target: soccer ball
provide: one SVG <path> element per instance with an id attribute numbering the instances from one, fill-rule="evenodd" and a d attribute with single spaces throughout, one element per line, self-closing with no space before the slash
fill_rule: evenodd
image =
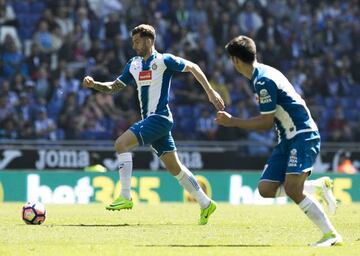
<path id="1" fill-rule="evenodd" d="M 45 221 L 46 215 L 46 211 L 45 206 L 41 203 L 37 202 L 35 203 L 31 202 L 27 202 L 22 208 L 22 217 L 23 221 L 27 224 L 35 224 L 39 225 L 43 223 Z"/>

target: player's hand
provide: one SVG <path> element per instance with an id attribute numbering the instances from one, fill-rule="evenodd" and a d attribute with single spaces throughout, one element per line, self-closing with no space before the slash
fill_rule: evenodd
<path id="1" fill-rule="evenodd" d="M 208 98 L 209 96 L 209 101 L 214 105 L 217 110 L 224 110 L 225 106 L 224 102 L 219 93 L 214 90 L 213 90 L 209 93 Z"/>
<path id="2" fill-rule="evenodd" d="M 89 88 L 93 88 L 95 82 L 93 78 L 91 76 L 87 76 L 83 79 L 83 83 L 82 83 L 84 87 Z"/>
<path id="3" fill-rule="evenodd" d="M 218 111 L 216 115 L 215 122 L 220 125 L 227 127 L 229 127 L 233 126 L 232 123 L 232 115 L 228 113 L 225 111 Z"/>

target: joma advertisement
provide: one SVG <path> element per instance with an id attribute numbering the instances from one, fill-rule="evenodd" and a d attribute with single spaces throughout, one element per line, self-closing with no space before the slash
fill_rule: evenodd
<path id="1" fill-rule="evenodd" d="M 74 150 L 44 149 L 32 150 L 10 149 L 0 150 L 0 170 L 26 169 L 37 170 L 53 169 L 82 170 L 91 164 L 93 152 L 96 152 L 99 158 L 95 161 L 105 166 L 109 170 L 116 170 L 118 165 L 115 153 L 112 151 Z M 186 166 L 192 170 L 258 170 L 262 170 L 266 161 L 266 156 L 248 156 L 239 151 L 214 152 L 190 151 L 179 150 L 178 154 L 180 159 Z M 133 155 L 134 168 L 138 170 L 157 170 L 164 168 L 156 155 L 150 151 L 135 151 Z M 323 172 L 335 170 L 342 160 L 345 152 L 342 150 L 335 152 L 323 152 L 317 160 L 314 168 L 315 172 Z M 346 156 L 351 160 L 355 168 L 360 169 L 360 152 L 346 152 Z"/>

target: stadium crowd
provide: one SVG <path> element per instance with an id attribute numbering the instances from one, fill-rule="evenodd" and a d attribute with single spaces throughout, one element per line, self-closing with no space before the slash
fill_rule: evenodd
<path id="1" fill-rule="evenodd" d="M 92 75 L 96 80 L 105 81 L 115 80 L 128 60 L 134 55 L 131 45 L 130 30 L 140 23 L 153 24 L 157 31 L 156 47 L 159 52 L 169 52 L 193 61 L 203 69 L 214 88 L 220 92 L 226 102 L 227 110 L 235 115 L 245 117 L 256 114 L 258 110 L 252 93 L 246 80 L 236 73 L 224 51 L 224 45 L 236 35 L 245 34 L 255 38 L 259 52 L 259 60 L 279 69 L 286 74 L 298 92 L 302 94 L 319 126 L 324 141 L 360 141 L 360 110 L 360 19 L 359 4 L 357 0 L 261 0 L 255 1 L 233 0 L 229 1 L 213 0 L 57 0 L 0 0 L 0 138 L 15 139 L 114 139 L 140 118 L 135 87 L 130 85 L 116 95 L 106 95 L 81 87 L 81 80 L 86 75 Z M 215 111 L 208 102 L 205 94 L 191 75 L 179 74 L 173 78 L 171 93 L 171 108 L 175 117 L 174 135 L 175 139 L 214 140 L 233 140 L 244 139 L 268 141 L 273 132 L 251 133 L 228 128 L 217 127 L 213 121 Z"/>

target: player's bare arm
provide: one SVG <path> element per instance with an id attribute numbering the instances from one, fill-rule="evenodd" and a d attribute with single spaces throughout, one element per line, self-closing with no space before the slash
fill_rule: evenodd
<path id="1" fill-rule="evenodd" d="M 126 86 L 119 80 L 117 78 L 115 81 L 107 82 L 103 82 L 95 81 L 92 77 L 88 76 L 86 76 L 83 81 L 83 86 L 87 87 L 88 88 L 92 88 L 98 91 L 105 93 L 110 93 L 108 94 L 116 93 Z"/>
<path id="2" fill-rule="evenodd" d="M 217 110 L 224 110 L 225 107 L 223 99 L 221 97 L 218 92 L 217 92 L 212 88 L 205 75 L 199 66 L 193 62 L 187 61 L 186 63 L 185 72 L 190 72 L 194 75 L 196 79 L 202 86 L 206 92 L 208 96 L 210 102 L 215 106 Z"/>
<path id="3" fill-rule="evenodd" d="M 243 119 L 235 117 L 225 111 L 218 111 L 215 120 L 217 124 L 227 127 L 236 127 L 241 128 L 247 130 L 254 130 L 258 131 L 271 129 L 273 127 L 274 119 L 274 113 L 266 114 L 262 114 L 249 119 Z"/>

